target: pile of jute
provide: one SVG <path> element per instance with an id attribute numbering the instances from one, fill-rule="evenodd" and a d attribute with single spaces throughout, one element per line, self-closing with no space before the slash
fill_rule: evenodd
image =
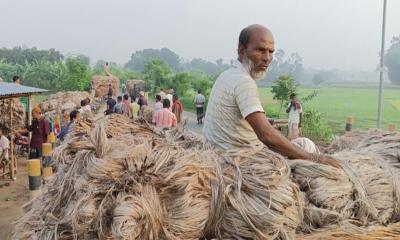
<path id="1" fill-rule="evenodd" d="M 290 178 L 290 169 L 285 159 L 280 155 L 267 149 L 261 151 L 243 150 L 231 152 L 220 152 L 203 143 L 199 138 L 189 132 L 182 131 L 181 127 L 166 132 L 150 127 L 144 122 L 134 122 L 120 115 L 112 115 L 95 123 L 87 122 L 75 126 L 75 130 L 63 144 L 56 148 L 53 155 L 57 163 L 57 173 L 46 184 L 42 194 L 25 206 L 26 213 L 18 220 L 13 239 L 214 239 L 293 239 L 303 217 L 302 200 L 298 187 Z"/>
<path id="2" fill-rule="evenodd" d="M 40 103 L 40 107 L 43 113 L 44 112 L 52 112 L 50 111 L 60 112 L 63 110 L 65 110 L 69 112 L 78 108 L 81 106 L 81 100 L 83 100 L 89 98 L 89 94 L 88 92 L 80 91 L 69 91 L 67 92 L 58 92 L 54 94 L 49 95 L 44 101 Z"/>
<path id="3" fill-rule="evenodd" d="M 0 100 L 0 125 L 5 127 L 10 128 L 10 112 L 14 113 L 13 114 L 12 121 L 12 127 L 15 129 L 25 128 L 25 119 L 26 121 L 25 109 L 22 103 L 16 98 L 13 99 L 8 99 Z M 12 104 L 10 104 L 11 102 L 12 100 Z"/>
<path id="4" fill-rule="evenodd" d="M 336 137 L 329 146 L 330 147 L 326 148 L 326 152 L 330 154 L 344 150 L 353 150 L 357 148 L 357 147 L 363 139 L 368 137 L 369 136 L 381 136 L 387 132 L 381 129 L 368 129 L 370 130 L 362 131 L 364 130 L 359 130 L 351 131 L 347 132 L 341 136 Z"/>
<path id="5" fill-rule="evenodd" d="M 95 97 L 107 97 L 109 90 L 110 85 L 111 87 L 113 96 L 117 96 L 119 93 L 119 79 L 115 76 L 109 75 L 111 76 L 105 76 L 95 75 L 92 77 L 91 84 L 91 89 L 95 91 Z"/>
<path id="6" fill-rule="evenodd" d="M 135 96 L 136 97 L 138 96 L 140 91 L 144 91 L 145 92 L 147 87 L 146 86 L 146 82 L 143 80 L 139 80 L 137 79 L 133 80 L 131 79 L 126 81 L 126 89 L 127 93 L 131 96 Z"/>
<path id="7" fill-rule="evenodd" d="M 338 169 L 328 166 L 302 160 L 290 161 L 293 179 L 298 183 L 305 203 L 304 212 L 304 219 L 301 229 L 305 231 L 311 231 L 321 228 L 330 228 L 337 224 L 350 232 L 354 232 L 358 226 L 365 226 L 377 224 L 386 224 L 396 222 L 400 219 L 400 176 L 399 172 L 400 150 L 400 134 L 396 132 L 390 132 L 379 130 L 371 130 L 364 134 L 358 134 L 363 136 L 351 150 L 345 150 L 337 152 L 332 156 L 340 161 L 343 169 Z"/>

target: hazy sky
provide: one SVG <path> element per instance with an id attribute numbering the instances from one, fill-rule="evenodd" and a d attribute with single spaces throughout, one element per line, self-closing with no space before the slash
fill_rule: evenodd
<path id="1" fill-rule="evenodd" d="M 157 48 L 168 47 L 187 60 L 198 57 L 213 61 L 221 56 L 226 61 L 236 57 L 237 38 L 241 28 L 256 22 L 268 26 L 275 34 L 276 48 L 281 48 L 288 52 L 299 52 L 306 66 L 327 69 L 334 68 L 348 70 L 373 70 L 379 61 L 378 55 L 380 48 L 383 0 L 207 0 L 113 0 L 0 0 L 0 47 L 11 47 L 23 45 L 28 47 L 55 48 L 65 54 L 85 53 L 91 57 L 92 62 L 102 59 L 124 63 L 128 61 L 132 52 L 146 48 Z M 386 43 L 388 48 L 391 37 L 400 34 L 400 0 L 388 0 Z"/>

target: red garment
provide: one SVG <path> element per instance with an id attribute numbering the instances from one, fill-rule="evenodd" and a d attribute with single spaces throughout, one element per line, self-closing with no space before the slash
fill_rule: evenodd
<path id="1" fill-rule="evenodd" d="M 177 112 L 174 110 L 180 109 L 179 113 L 180 112 L 182 113 L 184 110 L 183 104 L 179 101 L 181 100 L 178 100 L 174 101 L 174 102 L 172 106 L 172 112 Z"/>
<path id="2" fill-rule="evenodd" d="M 40 118 L 42 119 L 32 121 L 32 125 L 28 126 L 28 130 L 32 132 L 32 136 L 30 146 L 33 148 L 41 149 L 42 148 L 42 144 L 47 142 L 47 137 L 50 133 L 50 129 L 48 121 L 43 118 Z"/>
<path id="3" fill-rule="evenodd" d="M 132 115 L 131 110 L 131 105 L 129 101 L 128 100 L 124 100 L 123 103 L 124 104 L 123 113 L 129 117 L 133 116 Z"/>

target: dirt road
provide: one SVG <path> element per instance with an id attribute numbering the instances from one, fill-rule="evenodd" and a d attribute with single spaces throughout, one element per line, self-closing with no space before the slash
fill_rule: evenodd
<path id="1" fill-rule="evenodd" d="M 0 179 L 0 240 L 7 240 L 11 239 L 11 235 L 13 230 L 14 222 L 17 219 L 21 216 L 23 212 L 22 207 L 25 203 L 29 201 L 28 179 L 27 166 L 27 157 L 18 157 L 18 170 L 16 182 L 6 178 L 4 179 Z"/>

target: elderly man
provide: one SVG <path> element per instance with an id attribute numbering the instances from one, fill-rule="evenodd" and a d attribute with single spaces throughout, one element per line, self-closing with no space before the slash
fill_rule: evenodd
<path id="1" fill-rule="evenodd" d="M 268 121 L 260 101 L 256 81 L 264 78 L 268 67 L 272 61 L 275 48 L 273 35 L 270 30 L 263 26 L 259 25 L 250 25 L 241 31 L 239 38 L 238 53 L 238 58 L 229 69 L 222 73 L 215 82 L 211 92 L 206 114 L 203 133 L 207 141 L 213 145 L 222 149 L 245 148 L 261 149 L 265 145 L 292 159 L 304 159 L 329 165 L 340 167 L 340 163 L 334 158 L 313 153 L 309 153 L 293 145 L 278 131 L 274 129 Z"/>

